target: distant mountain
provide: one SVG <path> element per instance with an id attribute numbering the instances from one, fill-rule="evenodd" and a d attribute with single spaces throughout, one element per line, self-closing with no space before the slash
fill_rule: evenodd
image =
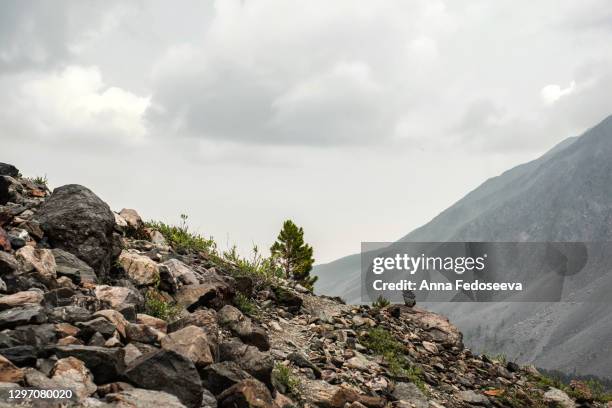
<path id="1" fill-rule="evenodd" d="M 612 241 L 612 115 L 579 137 L 568 138 L 536 160 L 523 164 L 487 181 L 423 226 L 413 231 L 400 240 L 409 242 L 459 241 Z M 612 302 L 606 303 L 477 303 L 427 304 L 429 308 L 445 314 L 465 333 L 467 344 L 477 351 L 506 354 L 515 359 L 550 369 L 612 377 Z M 356 254 L 316 267 L 314 272 L 319 278 L 315 289 L 320 293 L 340 296 L 351 302 L 360 302 L 360 255 Z M 573 283 L 572 290 L 585 296 L 605 297 L 612 292 L 612 272 L 607 272 L 594 281 Z"/>

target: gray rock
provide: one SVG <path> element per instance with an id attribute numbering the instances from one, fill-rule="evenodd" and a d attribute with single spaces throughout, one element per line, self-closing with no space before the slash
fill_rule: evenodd
<path id="1" fill-rule="evenodd" d="M 321 378 L 321 370 L 308 359 L 307 356 L 300 352 L 291 352 L 287 357 L 288 360 L 292 362 L 297 366 L 303 368 L 310 368 L 314 373 L 316 378 Z"/>
<path id="2" fill-rule="evenodd" d="M 191 312 L 202 306 L 215 308 L 219 308 L 230 302 L 234 295 L 234 289 L 228 282 L 229 278 L 223 277 L 215 273 L 207 273 L 202 284 L 194 285 L 187 285 L 182 287 L 176 295 L 177 303 L 184 307 Z"/>
<path id="3" fill-rule="evenodd" d="M 97 278 L 95 272 L 90 266 L 71 253 L 55 247 L 52 251 L 55 258 L 57 274 L 59 276 L 66 276 L 76 283 L 97 283 Z"/>
<path id="4" fill-rule="evenodd" d="M 548 403 L 552 406 L 557 406 L 561 408 L 574 408 L 576 405 L 572 399 L 563 391 L 556 388 L 551 387 L 544 395 L 544 401 Z"/>
<path id="5" fill-rule="evenodd" d="M 234 361 L 244 370 L 259 380 L 269 385 L 271 384 L 271 375 L 273 368 L 273 359 L 269 354 L 262 352 L 254 346 L 246 345 L 235 338 L 227 342 L 221 343 L 219 348 L 221 361 Z"/>
<path id="6" fill-rule="evenodd" d="M 108 320 L 104 317 L 97 317 L 97 318 L 84 322 L 79 322 L 75 324 L 80 330 L 79 336 L 87 342 L 95 333 L 100 333 L 106 340 L 112 336 L 116 329 L 115 325 Z"/>
<path id="7" fill-rule="evenodd" d="M 19 176 L 19 170 L 14 166 L 10 164 L 0 162 L 0 176 L 4 176 L 17 177 Z"/>
<path id="8" fill-rule="evenodd" d="M 56 346 L 52 349 L 59 358 L 63 358 L 71 356 L 76 358 L 84 362 L 86 367 L 91 371 L 94 376 L 94 381 L 98 384 L 102 384 L 114 381 L 124 369 L 123 360 L 123 350 L 119 348 L 110 348 L 91 346 L 71 345 L 65 346 Z"/>
<path id="9" fill-rule="evenodd" d="M 226 305 L 218 311 L 217 316 L 219 324 L 227 328 L 235 335 L 241 339 L 244 343 L 256 346 L 259 350 L 266 351 L 270 349 L 270 345 L 268 335 L 262 328 L 255 325 L 248 317 L 244 316 L 242 312 L 233 306 L 229 305 Z"/>
<path id="10" fill-rule="evenodd" d="M 132 388 L 116 393 L 111 393 L 106 396 L 106 402 L 113 403 L 112 407 L 132 407 L 136 408 L 153 407 L 176 408 L 183 408 L 185 407 L 176 396 L 160 391 L 149 390 L 138 388 Z"/>
<path id="11" fill-rule="evenodd" d="M 418 387 L 413 383 L 400 382 L 396 384 L 394 389 L 391 395 L 398 400 L 404 401 L 409 403 L 416 408 L 428 408 L 428 404 L 427 399 Z"/>
<path id="12" fill-rule="evenodd" d="M 26 305 L 21 307 L 16 307 L 0 312 L 0 330 L 30 324 L 39 324 L 47 322 L 47 316 L 43 307 L 39 305 Z"/>
<path id="13" fill-rule="evenodd" d="M 130 382 L 138 387 L 166 392 L 176 396 L 184 404 L 189 407 L 200 408 L 202 401 L 203 390 L 201 380 L 193 362 L 187 358 L 175 352 L 166 350 L 159 350 L 159 351 L 143 355 L 132 362 L 127 368 L 125 372 L 125 376 Z"/>
<path id="14" fill-rule="evenodd" d="M 114 242 L 113 233 L 115 221 L 114 216 L 107 204 L 88 189 L 82 186 L 73 184 L 56 188 L 51 195 L 40 208 L 35 217 L 53 247 L 63 249 L 73 254 L 85 262 L 95 270 L 98 276 L 105 276 L 110 272 Z"/>
<path id="15" fill-rule="evenodd" d="M 254 379 L 246 379 L 236 384 L 224 391 L 219 395 L 217 397 L 219 407 L 236 408 L 272 407 L 275 405 L 269 390 L 264 384 Z"/>
<path id="16" fill-rule="evenodd" d="M 16 260 L 14 256 L 6 252 L 0 251 L 0 275 L 3 275 L 15 273 L 20 269 L 20 263 Z"/>
<path id="17" fill-rule="evenodd" d="M 490 402 L 488 398 L 484 395 L 476 392 L 472 390 L 467 390 L 463 391 L 459 391 L 456 396 L 462 401 L 473 405 L 482 406 L 489 406 Z"/>
<path id="18" fill-rule="evenodd" d="M 224 361 L 226 362 L 215 363 L 208 366 L 201 370 L 201 376 L 204 387 L 212 392 L 216 395 L 229 388 L 235 384 L 243 380 L 253 378 L 252 376 L 245 371 L 236 363 L 232 361 Z"/>
<path id="19" fill-rule="evenodd" d="M 10 347 L 0 349 L 0 354 L 13 363 L 18 366 L 31 366 L 35 364 L 40 355 L 45 354 L 38 347 L 29 345 L 22 345 L 18 346 Z"/>
<path id="20" fill-rule="evenodd" d="M 55 307 L 49 311 L 49 321 L 58 323 L 65 322 L 73 324 L 78 322 L 82 322 L 90 320 L 93 314 L 86 309 L 82 307 L 76 306 L 63 306 L 61 307 Z"/>

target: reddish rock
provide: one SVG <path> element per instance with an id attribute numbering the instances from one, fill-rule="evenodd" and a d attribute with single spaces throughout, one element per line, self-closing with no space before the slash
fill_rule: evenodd
<path id="1" fill-rule="evenodd" d="M 7 234 L 5 230 L 1 227 L 0 228 L 0 249 L 7 252 L 12 250 L 11 245 Z"/>

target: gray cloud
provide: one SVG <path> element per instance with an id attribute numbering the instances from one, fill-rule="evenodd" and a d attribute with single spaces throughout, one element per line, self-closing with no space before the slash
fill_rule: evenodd
<path id="1" fill-rule="evenodd" d="M 283 217 L 293 217 L 303 224 L 323 260 L 358 249 L 358 241 L 395 239 L 428 219 L 488 177 L 539 154 L 566 137 L 580 133 L 610 113 L 609 96 L 612 92 L 612 62 L 607 55 L 612 38 L 607 0 L 529 2 L 476 0 L 318 1 L 209 1 L 88 2 L 67 0 L 62 2 L 6 1 L 0 4 L 0 139 L 4 161 L 13 161 L 27 173 L 48 174 L 56 183 L 75 182 L 91 185 L 116 207 L 132 206 L 141 209 L 145 217 L 175 221 L 178 211 L 190 212 L 195 226 L 220 238 L 229 235 L 243 248 L 270 241 Z M 405 187 L 407 174 L 428 200 L 418 200 Z M 394 202 L 379 198 L 391 190 Z"/>

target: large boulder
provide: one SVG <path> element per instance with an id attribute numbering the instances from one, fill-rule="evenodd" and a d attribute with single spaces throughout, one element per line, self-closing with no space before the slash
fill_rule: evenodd
<path id="1" fill-rule="evenodd" d="M 37 213 L 36 218 L 52 246 L 58 248 L 63 249 L 73 254 L 93 268 L 99 276 L 107 275 L 111 267 L 114 242 L 113 235 L 115 220 L 114 216 L 108 205 L 104 202 L 90 190 L 82 186 L 73 184 L 56 188 Z"/>
<path id="2" fill-rule="evenodd" d="M 197 369 L 191 360 L 175 352 L 166 350 L 161 350 L 151 353 L 145 354 L 132 362 L 127 368 L 125 372 L 125 377 L 133 384 L 141 388 L 163 391 L 169 393 L 178 397 L 180 401 L 188 407 L 195 408 L 200 408 L 202 400 L 203 392 L 202 384 Z"/>
<path id="3" fill-rule="evenodd" d="M 0 176 L 4 176 L 17 177 L 19 176 L 19 170 L 14 166 L 10 164 L 0 162 Z"/>

